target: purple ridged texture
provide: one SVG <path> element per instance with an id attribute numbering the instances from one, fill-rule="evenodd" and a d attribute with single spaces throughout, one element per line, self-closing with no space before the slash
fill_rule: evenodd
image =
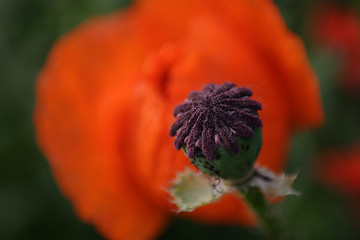
<path id="1" fill-rule="evenodd" d="M 231 152 L 236 154 L 239 150 L 236 141 L 237 137 L 250 138 L 254 136 L 253 128 L 262 127 L 262 122 L 256 112 L 262 108 L 260 103 L 249 98 L 252 94 L 251 90 L 245 87 L 237 87 L 232 83 L 226 82 L 220 85 L 210 84 L 206 85 L 202 91 L 197 91 L 191 92 L 183 103 L 175 107 L 173 114 L 177 119 L 172 125 L 170 129 L 170 136 L 176 136 L 174 143 L 176 149 L 179 150 L 184 146 L 186 147 L 187 157 L 194 158 L 197 152 L 201 151 L 207 160 L 212 161 L 215 157 L 215 153 L 217 146 L 223 146 Z"/>

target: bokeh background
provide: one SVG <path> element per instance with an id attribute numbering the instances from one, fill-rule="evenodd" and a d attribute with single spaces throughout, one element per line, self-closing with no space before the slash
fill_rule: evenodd
<path id="1" fill-rule="evenodd" d="M 56 39 L 91 16 L 109 13 L 132 3 L 128 0 L 0 0 L 0 239 L 54 239 L 86 239 L 90 240 L 103 239 L 92 227 L 78 220 L 73 211 L 70 202 L 62 196 L 53 179 L 48 164 L 36 146 L 32 121 L 32 114 L 34 103 L 34 85 L 36 76 L 44 62 L 49 50 Z M 287 172 L 294 173 L 301 170 L 294 187 L 303 194 L 299 197 L 289 196 L 283 203 L 283 212 L 290 229 L 298 239 L 360 239 L 360 212 L 356 203 L 360 204 L 353 195 L 345 194 L 340 190 L 324 183 L 319 176 L 323 166 L 326 166 L 326 161 L 320 160 L 322 154 L 330 149 L 343 148 L 360 141 L 360 88 L 350 87 L 351 91 L 343 87 L 344 72 L 347 55 L 316 39 L 316 18 L 331 1 L 291 0 L 275 0 L 289 28 L 303 39 L 312 65 L 319 78 L 327 120 L 325 125 L 319 129 L 309 132 L 299 132 L 291 144 Z M 263 239 L 255 229 L 214 226 L 209 226 L 180 219 L 175 219 L 160 239 Z M 360 11 L 360 0 L 331 2 L 339 9 L 349 9 L 355 16 Z M 360 72 L 360 65 L 354 71 Z"/>

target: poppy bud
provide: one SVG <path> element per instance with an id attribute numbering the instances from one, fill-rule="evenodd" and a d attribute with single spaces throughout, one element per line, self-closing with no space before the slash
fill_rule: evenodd
<path id="1" fill-rule="evenodd" d="M 195 91 L 190 93 L 185 101 L 174 109 L 174 116 L 178 118 L 172 125 L 170 129 L 170 135 L 175 136 L 174 145 L 177 150 L 182 149 L 194 166 L 207 175 L 219 177 L 225 179 L 237 179 L 245 177 L 251 170 L 256 160 L 262 145 L 262 122 L 256 111 L 261 110 L 261 103 L 249 98 L 252 94 L 251 90 L 245 87 L 237 87 L 232 83 L 227 82 L 220 85 L 210 84 L 206 85 L 202 91 Z"/>

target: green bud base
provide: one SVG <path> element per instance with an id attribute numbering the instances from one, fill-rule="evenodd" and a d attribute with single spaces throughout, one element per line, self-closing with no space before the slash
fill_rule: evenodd
<path id="1" fill-rule="evenodd" d="M 237 143 L 239 147 L 239 151 L 237 153 L 233 154 L 225 148 L 221 146 L 218 147 L 215 154 L 215 160 L 209 161 L 204 157 L 200 156 L 190 159 L 191 163 L 195 166 L 202 172 L 208 175 L 217 177 L 225 179 L 239 179 L 244 177 L 251 171 L 261 149 L 262 145 L 262 129 L 257 127 L 254 131 L 254 137 L 250 139 L 247 139 L 239 137 L 237 139 Z M 187 155 L 184 147 L 183 149 L 184 153 Z"/>

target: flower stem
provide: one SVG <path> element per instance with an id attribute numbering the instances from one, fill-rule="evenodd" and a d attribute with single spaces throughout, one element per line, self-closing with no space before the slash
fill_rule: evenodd
<path id="1" fill-rule="evenodd" d="M 261 192 L 258 187 L 249 187 L 245 189 L 238 186 L 238 190 L 243 196 L 247 202 L 252 208 L 257 215 L 260 221 L 262 228 L 264 232 L 270 239 L 275 240 L 287 240 L 294 239 L 290 235 L 289 231 L 286 229 L 286 225 L 281 215 L 276 207 L 271 205 L 265 198 Z"/>

